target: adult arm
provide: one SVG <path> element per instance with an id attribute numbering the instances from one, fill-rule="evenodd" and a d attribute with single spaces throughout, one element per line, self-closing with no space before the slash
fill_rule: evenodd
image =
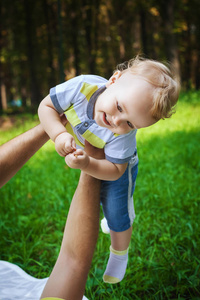
<path id="1" fill-rule="evenodd" d="M 49 140 L 49 136 L 47 134 L 44 130 L 41 123 L 33 128 L 0 146 L 0 188 L 9 181 L 30 158 Z M 65 126 L 67 122 L 65 115 L 59 116 L 61 124 Z"/>
<path id="2" fill-rule="evenodd" d="M 59 297 L 64 299 L 77 300 L 82 299 L 84 292 L 86 282 L 97 240 L 99 228 L 100 193 L 100 181 L 94 178 L 93 178 L 82 172 L 80 178 L 79 183 L 73 198 L 68 215 L 61 247 L 59 255 L 55 265 L 45 287 L 41 297 Z M 94 148 L 94 153 L 91 153 L 92 149 L 90 149 L 90 155 L 100 155 L 99 158 L 102 157 L 102 152 L 98 152 L 98 150 Z"/>
<path id="3" fill-rule="evenodd" d="M 0 146 L 0 188 L 9 181 L 26 162 L 46 143 L 49 138 L 47 134 L 44 131 L 40 124 L 35 127 L 20 135 Z"/>

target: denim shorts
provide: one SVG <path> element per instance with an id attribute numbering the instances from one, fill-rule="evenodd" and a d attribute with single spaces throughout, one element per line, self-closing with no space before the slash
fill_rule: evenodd
<path id="1" fill-rule="evenodd" d="M 135 187 L 135 183 L 138 171 L 138 158 L 137 153 L 130 159 L 127 168 L 125 172 L 118 180 L 114 181 L 102 181 L 101 186 L 101 190 L 100 197 L 104 215 L 107 221 L 108 225 L 110 229 L 116 232 L 120 232 L 124 231 L 128 229 L 132 226 L 135 216 L 134 206 L 133 199 L 133 194 Z"/>

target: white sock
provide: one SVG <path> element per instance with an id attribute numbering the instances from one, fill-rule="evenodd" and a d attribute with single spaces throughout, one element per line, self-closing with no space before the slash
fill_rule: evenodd
<path id="1" fill-rule="evenodd" d="M 108 234 L 110 233 L 110 228 L 108 226 L 106 218 L 104 217 L 101 221 L 101 228 L 103 233 Z"/>
<path id="2" fill-rule="evenodd" d="M 110 256 L 107 265 L 106 270 L 103 276 L 103 281 L 107 283 L 117 283 L 121 281 L 124 277 L 125 274 L 128 261 L 128 249 L 123 251 L 119 251 L 115 250 L 110 246 Z"/>

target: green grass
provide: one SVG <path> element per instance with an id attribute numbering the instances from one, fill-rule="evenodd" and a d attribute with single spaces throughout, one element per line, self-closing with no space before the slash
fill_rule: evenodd
<path id="1" fill-rule="evenodd" d="M 200 196 L 200 164 L 199 160 L 200 146 L 200 92 L 190 92 L 182 94 L 177 109 L 177 113 L 169 120 L 161 121 L 150 128 L 139 130 L 137 137 L 139 158 L 139 172 L 134 196 L 136 215 L 129 255 L 129 263 L 125 279 L 120 283 L 114 286 L 103 283 L 102 276 L 106 265 L 110 242 L 109 237 L 100 232 L 98 241 L 87 283 L 85 295 L 90 299 L 176 299 L 200 299 Z M 30 274 L 39 278 L 48 276 L 56 260 L 61 242 L 67 213 L 79 176 L 79 171 L 71 170 L 64 165 L 64 160 L 56 154 L 52 143 L 48 142 L 0 191 L 0 231 L 1 237 L 0 244 L 1 254 L 0 258 L 17 264 Z M 8 131 L 1 131 L 0 138 L 0 144 L 33 126 L 37 122 L 36 118 L 30 116 L 28 120 Z"/>

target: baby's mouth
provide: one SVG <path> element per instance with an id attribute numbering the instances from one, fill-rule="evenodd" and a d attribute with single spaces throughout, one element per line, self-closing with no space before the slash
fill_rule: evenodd
<path id="1" fill-rule="evenodd" d="M 110 126 L 112 125 L 108 122 L 107 117 L 105 112 L 103 115 L 103 120 L 106 125 Z"/>

